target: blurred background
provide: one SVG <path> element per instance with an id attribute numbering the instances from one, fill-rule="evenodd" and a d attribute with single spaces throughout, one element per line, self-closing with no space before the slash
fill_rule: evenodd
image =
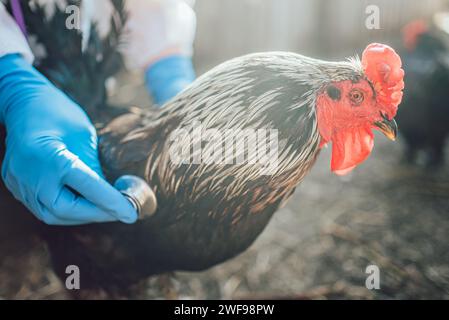
<path id="1" fill-rule="evenodd" d="M 393 44 L 400 42 L 400 30 L 408 22 L 417 18 L 429 18 L 437 11 L 447 7 L 448 2 L 444 0 L 412 1 L 404 0 L 376 0 L 337 0 L 333 1 L 323 0 L 234 0 L 220 1 L 197 0 L 195 8 L 198 20 L 197 35 L 195 45 L 195 54 L 200 68 L 212 66 L 227 59 L 250 52 L 277 50 L 291 51 L 320 58 L 338 59 L 359 53 L 370 42 L 385 42 Z M 369 30 L 365 26 L 365 21 L 370 14 L 364 12 L 371 4 L 379 7 L 380 21 L 380 29 Z"/>
<path id="2" fill-rule="evenodd" d="M 444 299 L 449 297 L 449 167 L 445 158 L 435 165 L 429 165 L 425 155 L 420 156 L 416 162 L 407 160 L 407 145 L 402 135 L 395 144 L 378 134 L 375 148 L 370 158 L 348 176 L 338 177 L 330 173 L 330 152 L 326 148 L 319 158 L 317 163 L 285 207 L 277 212 L 267 228 L 249 250 L 232 260 L 200 273 L 179 273 L 150 279 L 145 298 L 299 298 L 424 299 L 431 298 Z M 401 30 L 408 23 L 421 19 L 429 24 L 431 30 L 435 30 L 435 13 L 449 9 L 449 2 L 444 0 L 411 1 L 407 0 L 359 1 L 343 0 L 197 0 L 195 9 L 198 19 L 194 58 L 195 66 L 199 74 L 228 59 L 250 52 L 278 50 L 292 51 L 319 58 L 335 60 L 361 53 L 369 42 L 386 42 L 406 55 L 414 53 L 403 49 Z M 0 233 L 0 298 L 36 299 L 69 298 L 60 282 L 49 268 L 48 256 L 43 244 L 19 222 L 0 221 L 5 230 Z M 110 95 L 114 102 L 127 105 L 148 106 L 151 102 L 144 88 L 141 75 L 122 72 Z M 365 287 L 366 267 L 373 264 L 380 268 L 380 290 L 369 290 Z M 380 29 L 366 29 L 365 22 L 369 14 L 364 11 L 371 4 L 379 7 Z M 437 116 L 449 115 L 449 98 L 443 96 L 437 100 L 445 106 Z M 446 43 L 444 30 L 438 30 L 435 37 Z M 449 59 L 449 51 L 442 50 L 438 55 L 443 64 L 445 55 Z M 434 60 L 435 55 L 424 56 L 424 59 Z M 424 94 L 432 96 L 434 92 L 424 90 Z M 400 118 L 397 123 L 401 132 Z M 420 108 L 427 108 L 425 102 Z"/>

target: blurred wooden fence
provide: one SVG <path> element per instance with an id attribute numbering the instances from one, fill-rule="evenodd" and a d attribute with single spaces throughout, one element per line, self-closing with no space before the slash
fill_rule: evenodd
<path id="1" fill-rule="evenodd" d="M 198 17 L 198 29 L 196 41 L 196 58 L 202 61 L 202 65 L 215 64 L 228 58 L 250 52 L 269 50 L 288 50 L 323 57 L 337 57 L 349 54 L 353 54 L 355 49 L 360 50 L 369 42 L 378 41 L 395 44 L 400 35 L 399 30 L 406 22 L 418 17 L 427 18 L 435 11 L 445 8 L 449 0 L 283 0 L 197 0 L 195 9 Z M 368 5 L 377 5 L 380 10 L 380 30 L 368 30 L 365 26 L 365 21 L 367 17 L 365 10 Z"/>

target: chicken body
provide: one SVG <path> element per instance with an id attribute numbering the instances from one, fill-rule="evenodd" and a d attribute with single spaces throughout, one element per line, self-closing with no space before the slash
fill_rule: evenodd
<path id="1" fill-rule="evenodd" d="M 413 50 L 405 52 L 402 55 L 406 77 L 407 89 L 404 93 L 403 103 L 405 106 L 398 111 L 397 120 L 401 129 L 401 133 L 406 143 L 406 152 L 404 156 L 405 162 L 416 163 L 420 152 L 423 151 L 426 156 L 424 160 L 426 166 L 434 166 L 441 165 L 444 161 L 444 145 L 449 132 L 449 90 L 449 70 L 447 66 L 447 50 L 441 40 L 429 31 L 418 36 L 416 46 Z"/>
<path id="2" fill-rule="evenodd" d="M 325 62 L 290 53 L 262 53 L 234 59 L 208 72 L 170 102 L 159 113 L 127 114 L 111 122 L 101 133 L 101 158 L 104 170 L 111 182 L 124 173 L 144 177 L 156 192 L 159 204 L 156 214 L 131 225 L 116 223 L 65 228 L 50 227 L 45 233 L 57 271 L 63 276 L 67 264 L 77 264 L 82 271 L 84 288 L 127 286 L 136 281 L 157 273 L 178 270 L 202 270 L 233 257 L 245 250 L 265 228 L 274 212 L 284 203 L 311 168 L 319 152 L 320 137 L 315 110 L 316 96 L 330 82 L 345 80 L 357 81 L 362 76 L 358 61 L 335 63 Z M 174 164 L 169 157 L 170 134 L 180 127 L 187 127 L 198 123 L 208 128 L 238 130 L 251 129 L 274 129 L 278 131 L 278 163 L 272 174 L 261 174 L 259 163 L 226 164 Z M 215 142 L 204 142 L 202 151 Z M 182 140 L 180 144 L 189 143 Z"/>

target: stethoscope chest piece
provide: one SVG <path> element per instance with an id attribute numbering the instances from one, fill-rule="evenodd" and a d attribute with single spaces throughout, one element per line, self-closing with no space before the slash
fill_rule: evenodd
<path id="1" fill-rule="evenodd" d="M 124 175 L 115 180 L 114 187 L 122 193 L 130 202 L 139 214 L 139 218 L 143 218 L 151 216 L 156 212 L 157 206 L 157 201 L 156 196 L 152 188 L 148 185 L 146 181 L 139 177 L 131 175 Z"/>

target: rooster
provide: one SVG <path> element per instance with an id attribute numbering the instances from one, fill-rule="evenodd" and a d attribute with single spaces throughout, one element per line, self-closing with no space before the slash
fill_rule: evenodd
<path id="1" fill-rule="evenodd" d="M 100 131 L 100 158 L 105 175 L 111 183 L 124 174 L 140 176 L 152 187 L 158 198 L 158 208 L 154 215 L 142 217 L 134 224 L 110 223 L 68 227 L 45 226 L 42 234 L 48 244 L 55 270 L 64 280 L 67 265 L 75 264 L 80 268 L 82 289 L 93 292 L 100 291 L 114 297 L 127 295 L 132 285 L 152 275 L 179 270 L 197 271 L 206 269 L 234 257 L 249 247 L 265 228 L 274 213 L 284 204 L 311 169 L 324 145 L 332 145 L 331 171 L 339 175 L 348 173 L 368 157 L 374 146 L 373 128 L 379 130 L 392 140 L 396 137 L 397 129 L 394 119 L 404 86 L 400 57 L 387 45 L 371 44 L 364 51 L 361 60 L 356 57 L 342 62 L 323 61 L 288 52 L 271 52 L 251 54 L 228 61 L 210 70 L 157 111 L 129 112 L 113 120 Z M 215 129 L 218 133 L 265 129 L 277 132 L 275 144 L 270 144 L 268 149 L 276 151 L 276 162 L 267 173 L 264 164 L 250 159 L 255 156 L 248 151 L 252 141 L 245 139 L 244 152 L 237 147 L 230 152 L 234 157 L 243 152 L 244 162 L 191 161 L 198 155 L 193 152 L 183 161 L 173 161 L 173 151 L 186 146 L 190 150 L 219 150 L 224 143 L 219 139 L 203 139 L 194 132 L 200 126 L 207 129 Z M 189 148 L 199 142 L 200 149 Z M 218 151 L 213 157 L 221 158 Z"/>
<path id="2" fill-rule="evenodd" d="M 332 144 L 331 170 L 338 174 L 345 174 L 367 158 L 373 147 L 373 129 L 378 129 L 391 139 L 395 138 L 397 129 L 393 118 L 402 95 L 403 84 L 400 58 L 389 46 L 374 43 L 366 48 L 361 61 L 354 59 L 344 62 L 326 62 L 291 53 L 273 52 L 254 54 L 234 59 L 215 68 L 205 74 L 156 113 L 126 114 L 114 120 L 102 130 L 100 143 L 103 168 L 110 182 L 124 174 L 133 174 L 144 178 L 157 194 L 159 208 L 153 216 L 139 220 L 134 226 L 115 223 L 65 228 L 50 227 L 46 235 L 56 270 L 63 276 L 67 264 L 77 264 L 83 271 L 83 286 L 92 289 L 123 290 L 133 283 L 152 275 L 175 270 L 203 270 L 233 257 L 247 249 L 263 230 L 276 210 L 283 205 L 313 166 L 321 148 L 327 144 Z M 210 128 L 241 130 L 252 128 L 269 128 L 278 130 L 279 146 L 278 164 L 270 175 L 262 175 L 258 164 L 173 163 L 170 159 L 170 149 L 173 143 L 169 136 L 178 128 L 190 126 L 197 121 Z M 203 149 L 212 148 L 214 141 L 203 144 Z M 175 142 L 184 145 L 192 142 L 181 139 Z"/>
<path id="3" fill-rule="evenodd" d="M 444 145 L 449 132 L 449 94 L 447 89 L 449 85 L 449 69 L 447 63 L 447 49 L 435 30 L 431 30 L 425 21 L 418 20 L 410 23 L 403 29 L 403 40 L 405 49 L 402 55 L 408 85 L 402 102 L 405 107 L 398 112 L 397 120 L 401 128 L 401 133 L 406 143 L 406 152 L 403 160 L 409 163 L 419 162 L 419 153 L 423 150 L 426 156 L 425 165 L 429 167 L 434 167 L 440 165 L 444 162 Z"/>

